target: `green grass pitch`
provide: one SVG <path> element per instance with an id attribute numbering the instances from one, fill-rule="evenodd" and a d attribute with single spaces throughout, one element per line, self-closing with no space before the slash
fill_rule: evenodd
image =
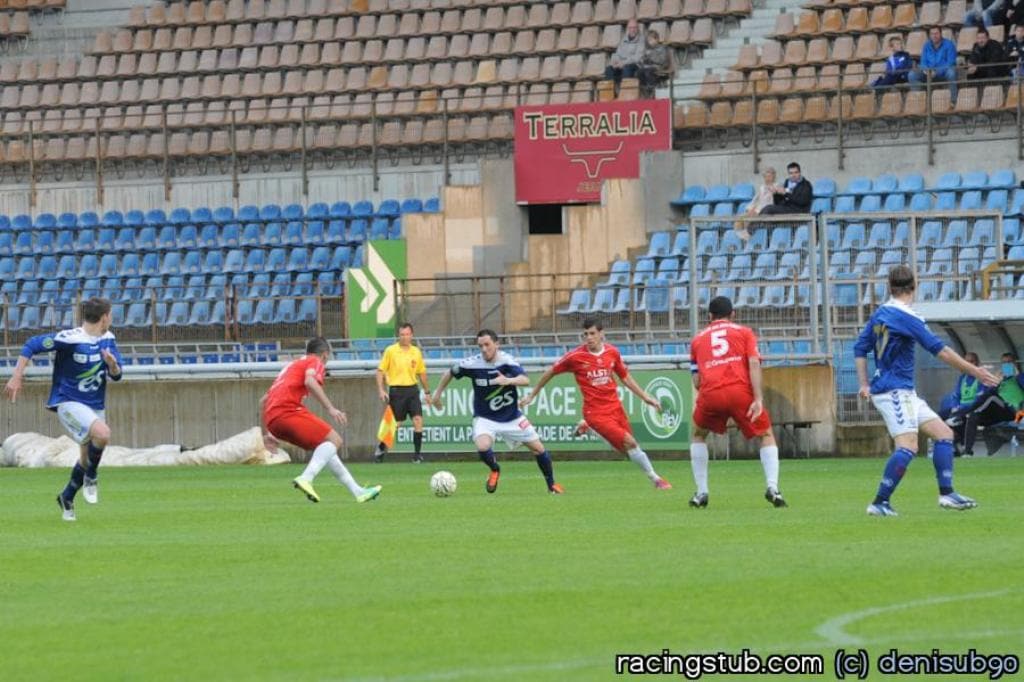
<path id="1" fill-rule="evenodd" d="M 892 503 L 902 516 L 884 520 L 864 515 L 882 470 L 883 460 L 782 460 L 780 484 L 791 508 L 774 510 L 765 502 L 759 462 L 711 461 L 711 507 L 700 512 L 686 507 L 692 484 L 688 461 L 659 462 L 658 468 L 676 489 L 656 492 L 630 462 L 555 462 L 566 496 L 550 496 L 532 462 L 507 462 L 497 495 L 484 494 L 485 469 L 480 463 L 352 465 L 362 484 L 383 483 L 381 499 L 360 506 L 324 471 L 316 485 L 324 501 L 313 505 L 289 486 L 299 467 L 101 469 L 101 503 L 93 508 L 79 496 L 77 523 L 63 523 L 53 497 L 65 482 L 66 471 L 0 470 L 0 679 L 199 680 L 611 680 L 615 653 L 699 652 L 824 653 L 828 676 L 836 647 L 865 648 L 874 657 L 894 647 L 906 652 L 1022 653 L 1024 646 L 1024 457 L 957 461 L 957 488 L 979 500 L 980 508 L 966 513 L 939 510 L 931 462 L 917 458 Z M 452 498 L 438 499 L 428 492 L 428 476 L 443 467 L 454 471 L 460 487 Z"/>

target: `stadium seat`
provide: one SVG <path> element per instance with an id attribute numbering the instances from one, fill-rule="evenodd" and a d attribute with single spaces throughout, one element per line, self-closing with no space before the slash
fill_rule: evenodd
<path id="1" fill-rule="evenodd" d="M 832 198 L 828 197 L 819 197 L 812 200 L 811 213 L 815 214 L 833 212 L 832 203 Z M 839 212 L 837 208 L 835 212 Z"/>
<path id="2" fill-rule="evenodd" d="M 207 251 L 202 266 L 202 272 L 208 274 L 212 274 L 224 272 L 224 260 L 222 252 L 214 250 L 215 251 Z"/>
<path id="3" fill-rule="evenodd" d="M 305 244 L 310 245 L 322 245 L 326 243 L 325 229 L 326 225 L 323 221 L 315 220 L 309 220 L 306 224 L 304 240 Z"/>
<path id="4" fill-rule="evenodd" d="M 940 176 L 935 186 L 935 189 L 940 190 L 956 190 L 960 188 L 962 182 L 960 173 L 956 172 L 947 172 Z"/>
<path id="5" fill-rule="evenodd" d="M 284 241 L 283 234 L 283 229 L 281 223 L 276 222 L 266 223 L 263 231 L 262 242 L 263 246 L 278 246 L 282 245 Z"/>
<path id="6" fill-rule="evenodd" d="M 771 279 L 773 275 L 777 272 L 777 255 L 773 252 L 765 252 L 759 254 L 756 259 L 750 278 L 756 280 Z"/>
<path id="7" fill-rule="evenodd" d="M 845 214 L 856 212 L 856 197 L 853 195 L 842 195 L 836 198 L 834 213 Z"/>
<path id="8" fill-rule="evenodd" d="M 286 298 L 278 301 L 275 312 L 273 321 L 276 323 L 291 324 L 295 322 L 297 313 L 296 302 L 295 298 Z"/>
<path id="9" fill-rule="evenodd" d="M 897 192 L 899 186 L 899 182 L 895 175 L 889 174 L 884 174 L 875 178 L 872 182 L 872 193 L 879 194 L 888 194 Z"/>
<path id="10" fill-rule="evenodd" d="M 628 311 L 631 307 L 630 294 L 631 292 L 629 288 L 624 287 L 617 290 L 615 302 L 610 312 L 619 313 Z"/>
<path id="11" fill-rule="evenodd" d="M 68 212 L 60 214 L 57 220 L 56 227 L 62 230 L 74 230 L 77 226 L 77 215 L 73 213 Z"/>
<path id="12" fill-rule="evenodd" d="M 241 231 L 239 223 L 228 223 L 223 226 L 220 234 L 219 241 L 220 246 L 227 248 L 233 248 L 241 245 Z"/>
<path id="13" fill-rule="evenodd" d="M 706 203 L 699 203 L 692 206 L 689 214 L 690 218 L 701 218 L 710 216 L 711 212 L 711 205 Z"/>
<path id="14" fill-rule="evenodd" d="M 21 283 L 20 293 L 14 302 L 18 305 L 35 304 L 39 303 L 39 282 L 36 280 L 29 280 Z"/>
<path id="15" fill-rule="evenodd" d="M 685 227 L 677 230 L 673 239 L 673 245 L 671 251 L 671 255 L 676 256 L 682 256 L 688 254 L 690 250 L 689 237 L 689 230 Z"/>
<path id="16" fill-rule="evenodd" d="M 663 280 L 654 278 L 647 281 L 646 285 L 643 290 L 640 301 L 636 308 L 637 312 L 656 313 L 664 313 L 668 311 L 670 282 Z"/>
<path id="17" fill-rule="evenodd" d="M 588 310 L 591 306 L 591 293 L 589 289 L 576 289 L 571 294 L 569 302 L 567 306 L 557 311 L 559 315 L 566 315 L 582 313 Z"/>
<path id="18" fill-rule="evenodd" d="M 648 251 L 645 257 L 649 258 L 664 257 L 669 255 L 670 251 L 670 236 L 668 232 L 656 232 L 651 234 Z"/>
<path id="19" fill-rule="evenodd" d="M 123 325 L 129 327 L 140 327 L 149 326 L 151 322 L 147 303 L 137 301 L 128 305 L 124 318 Z"/>
<path id="20" fill-rule="evenodd" d="M 193 274 L 188 278 L 187 285 L 184 295 L 185 300 L 195 300 L 203 298 L 206 290 L 206 280 L 204 276 L 200 274 Z"/>
<path id="21" fill-rule="evenodd" d="M 361 242 L 366 240 L 368 235 L 369 225 L 368 221 L 364 219 L 354 219 L 349 224 L 347 236 L 347 241 L 352 242 Z"/>
<path id="22" fill-rule="evenodd" d="M 400 209 L 400 214 L 417 213 L 423 212 L 423 202 L 417 198 L 408 198 L 402 201 Z"/>
<path id="23" fill-rule="evenodd" d="M 964 220 L 951 220 L 949 224 L 943 242 L 943 246 L 950 247 L 959 246 L 961 247 L 967 244 L 967 222 Z"/>
<path id="24" fill-rule="evenodd" d="M 1004 218 L 1003 223 L 1003 244 L 1015 244 L 1022 243 L 1022 237 L 1020 227 L 1020 220 L 1017 218 Z"/>
<path id="25" fill-rule="evenodd" d="M 374 208 L 372 202 L 365 200 L 359 200 L 352 207 L 352 216 L 356 218 L 371 218 L 374 214 Z"/>
<path id="26" fill-rule="evenodd" d="M 54 277 L 59 279 L 66 280 L 75 277 L 78 270 L 78 266 L 77 259 L 72 255 L 65 255 L 60 257 Z M 4 273 L 0 272 L 0 278 Z"/>
<path id="27" fill-rule="evenodd" d="M 688 307 L 688 296 L 689 288 L 686 286 L 676 286 L 671 289 L 672 306 L 677 309 L 684 309 Z"/>
<path id="28" fill-rule="evenodd" d="M 331 205 L 329 212 L 329 216 L 332 218 L 348 218 L 352 216 L 352 209 L 350 203 L 342 200 Z"/>
<path id="29" fill-rule="evenodd" d="M 865 225 L 862 223 L 851 223 L 846 225 L 845 229 L 843 233 L 840 248 L 846 250 L 854 250 L 863 248 L 865 244 Z"/>
<path id="30" fill-rule="evenodd" d="M 685 206 L 703 202 L 705 199 L 705 188 L 700 185 L 693 185 L 683 189 L 679 197 L 671 202 L 674 205 L 681 206 Z"/>
<path id="31" fill-rule="evenodd" d="M 728 200 L 734 202 L 741 202 L 746 205 L 748 203 L 755 197 L 756 191 L 753 185 L 749 183 L 739 183 L 733 186 L 728 197 Z"/>
<path id="32" fill-rule="evenodd" d="M 832 253 L 829 264 L 829 275 L 834 278 L 836 277 L 845 276 L 850 273 L 852 268 L 850 251 L 839 250 Z"/>
<path id="33" fill-rule="evenodd" d="M 304 227 L 302 221 L 291 221 L 286 224 L 283 233 L 282 240 L 282 244 L 288 246 L 299 246 L 303 244 L 304 240 L 303 229 Z"/>
<path id="34" fill-rule="evenodd" d="M 79 263 L 78 278 L 92 278 L 96 277 L 99 271 L 99 261 L 95 254 L 91 253 L 86 253 L 81 259 Z M 19 267 L 18 279 L 25 279 L 28 277 L 21 273 Z"/>
<path id="35" fill-rule="evenodd" d="M 76 252 L 83 253 L 87 253 L 95 251 L 96 247 L 94 230 L 90 229 L 81 229 L 77 234 L 74 247 Z"/>
<path id="36" fill-rule="evenodd" d="M 981 191 L 977 190 L 964 192 L 961 198 L 960 207 L 961 210 L 970 211 L 976 211 L 982 209 L 982 196 Z"/>
<path id="37" fill-rule="evenodd" d="M 761 307 L 761 296 L 762 288 L 757 286 L 747 285 L 739 288 L 736 300 L 737 305 L 743 307 Z"/>
<path id="38" fill-rule="evenodd" d="M 995 224 L 993 220 L 989 219 L 979 219 L 974 224 L 968 244 L 970 246 L 982 247 L 992 245 L 996 243 L 995 234 Z"/>
<path id="39" fill-rule="evenodd" d="M 864 177 L 855 177 L 850 180 L 845 191 L 841 192 L 839 196 L 852 195 L 856 196 L 868 194 L 872 191 L 872 182 L 870 178 Z"/>
<path id="40" fill-rule="evenodd" d="M 604 313 L 611 312 L 614 306 L 615 301 L 616 289 L 609 287 L 596 289 L 592 302 L 587 311 L 587 312 L 592 313 L 600 312 Z"/>
<path id="41" fill-rule="evenodd" d="M 424 202 L 423 207 L 424 212 L 431 213 L 436 213 L 440 212 L 440 199 L 437 197 L 430 197 Z"/>
<path id="42" fill-rule="evenodd" d="M 750 279 L 752 269 L 751 258 L 749 254 L 738 254 L 732 258 L 727 278 L 726 279 L 730 281 L 740 281 Z"/>
<path id="43" fill-rule="evenodd" d="M 233 249 L 228 251 L 223 261 L 223 266 L 221 271 L 229 274 L 242 272 L 245 267 L 245 257 L 244 252 L 240 249 Z"/>
<path id="44" fill-rule="evenodd" d="M 766 307 L 781 308 L 793 305 L 793 293 L 790 287 L 782 285 L 773 285 L 765 288 L 761 303 L 761 307 Z"/>
<path id="45" fill-rule="evenodd" d="M 860 212 L 876 212 L 880 211 L 882 207 L 881 202 L 881 197 L 878 195 L 867 195 L 862 197 L 859 208 Z"/>
<path id="46" fill-rule="evenodd" d="M 302 272 L 294 277 L 290 296 L 301 297 L 313 296 L 314 292 L 314 281 L 312 272 Z"/>
<path id="47" fill-rule="evenodd" d="M 139 275 L 141 270 L 141 262 L 138 253 L 126 253 L 123 257 L 120 264 L 119 275 L 123 277 L 130 277 Z"/>
<path id="48" fill-rule="evenodd" d="M 368 238 L 372 240 L 383 240 L 388 238 L 389 222 L 387 218 L 375 218 L 372 222 L 370 228 Z"/>
<path id="49" fill-rule="evenodd" d="M 632 281 L 634 286 L 643 284 L 653 277 L 655 272 L 655 262 L 653 259 L 643 258 L 637 261 L 634 269 Z"/>
<path id="50" fill-rule="evenodd" d="M 872 277 L 876 269 L 876 253 L 872 250 L 865 250 L 858 252 L 853 263 L 852 272 L 857 275 L 864 277 Z"/>
<path id="51" fill-rule="evenodd" d="M 696 249 L 697 255 L 702 256 L 718 252 L 718 230 L 706 229 L 700 232 L 698 236 Z"/>
<path id="52" fill-rule="evenodd" d="M 929 302 L 938 300 L 939 291 L 938 284 L 935 280 L 927 280 L 919 282 L 916 295 L 918 300 L 922 302 Z"/>
<path id="53" fill-rule="evenodd" d="M 731 189 L 729 185 L 719 184 L 708 187 L 705 195 L 704 202 L 711 204 L 728 200 Z"/>
<path id="54" fill-rule="evenodd" d="M 628 285 L 630 273 L 630 263 L 624 260 L 620 260 L 613 263 L 610 271 L 608 280 L 598 283 L 596 287 L 616 287 Z"/>
<path id="55" fill-rule="evenodd" d="M 134 231 L 135 239 L 134 246 L 128 250 L 149 251 L 157 249 L 157 235 L 156 228 L 152 226 L 146 226 Z"/>
<path id="56" fill-rule="evenodd" d="M 77 301 L 78 292 L 81 284 L 77 279 L 67 279 L 62 286 L 59 302 L 63 304 L 69 304 Z"/>
<path id="57" fill-rule="evenodd" d="M 75 233 L 70 229 L 58 232 L 56 236 L 56 243 L 54 249 L 55 253 L 73 253 L 76 251 L 75 244 Z M 4 236 L 1 233 L 0 237 Z"/>
<path id="58" fill-rule="evenodd" d="M 903 176 L 900 180 L 898 188 L 898 192 L 911 194 L 921 192 L 924 190 L 924 179 L 921 174 L 913 173 Z"/>
<path id="59" fill-rule="evenodd" d="M 985 200 L 985 209 L 989 211 L 994 211 L 1005 214 L 1008 209 L 1008 191 L 1004 189 L 996 189 L 989 192 Z"/>
<path id="60" fill-rule="evenodd" d="M 343 289 L 340 277 L 333 272 L 323 271 L 317 276 L 317 290 L 320 295 L 330 297 L 340 296 Z"/>
<path id="61" fill-rule="evenodd" d="M 177 247 L 184 249 L 196 249 L 199 245 L 198 228 L 194 225 L 189 224 L 182 227 L 178 233 L 177 242 Z"/>
<path id="62" fill-rule="evenodd" d="M 728 257 L 722 253 L 711 257 L 707 260 L 700 278 L 700 282 L 718 281 L 722 281 L 726 279 L 728 274 Z"/>
<path id="63" fill-rule="evenodd" d="M 993 172 L 989 178 L 986 187 L 989 189 L 1011 189 L 1017 187 L 1017 180 L 1015 171 L 1012 169 L 1001 169 Z"/>
<path id="64" fill-rule="evenodd" d="M 226 275 L 220 274 L 214 274 L 208 278 L 206 289 L 203 296 L 206 300 L 213 300 L 222 299 L 226 296 L 227 280 Z"/>
<path id="65" fill-rule="evenodd" d="M 920 248 L 922 246 L 932 248 L 938 248 L 942 243 L 942 224 L 938 221 L 925 221 L 921 227 L 917 243 Z"/>
<path id="66" fill-rule="evenodd" d="M 262 231 L 260 223 L 246 223 L 243 228 L 239 241 L 240 245 L 246 247 L 252 247 L 259 246 L 262 242 Z"/>
<path id="67" fill-rule="evenodd" d="M 295 321 L 299 323 L 310 323 L 315 322 L 318 316 L 318 307 L 316 298 L 308 297 L 300 300 L 298 310 Z"/>
<path id="68" fill-rule="evenodd" d="M 163 301 L 173 301 L 183 299 L 184 295 L 184 281 L 182 277 L 178 276 L 167 277 L 166 284 L 161 290 L 157 290 L 156 294 L 159 299 Z M 134 282 L 140 282 L 136 278 L 128 282 L 125 287 L 126 294 Z"/>
<path id="69" fill-rule="evenodd" d="M 964 174 L 959 189 L 964 190 L 979 190 L 987 188 L 989 183 L 988 174 L 983 171 L 972 171 Z"/>
<path id="70" fill-rule="evenodd" d="M 927 275 L 940 275 L 951 274 L 953 271 L 953 250 L 950 248 L 941 248 L 935 250 L 931 257 L 930 264 L 926 272 Z M 919 270 L 921 261 L 919 258 Z"/>
<path id="71" fill-rule="evenodd" d="M 889 194 L 885 197 L 883 208 L 884 212 L 899 212 L 904 210 L 906 202 L 906 195 L 899 193 L 895 193 Z"/>
<path id="72" fill-rule="evenodd" d="M 274 322 L 274 301 L 269 299 L 265 299 L 257 302 L 255 310 L 253 314 L 252 323 L 257 324 L 263 323 L 266 324 Z"/>
<path id="73" fill-rule="evenodd" d="M 20 256 L 31 255 L 35 252 L 34 237 L 34 233 L 30 231 L 18 233 L 15 239 L 13 247 L 13 254 Z"/>
<path id="74" fill-rule="evenodd" d="M 836 184 L 834 180 L 830 178 L 819 178 L 813 181 L 813 193 L 814 197 L 833 197 L 836 193 Z"/>

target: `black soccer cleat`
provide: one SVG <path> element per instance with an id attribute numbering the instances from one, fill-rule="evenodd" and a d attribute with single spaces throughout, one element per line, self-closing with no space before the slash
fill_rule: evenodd
<path id="1" fill-rule="evenodd" d="M 708 493 L 695 493 L 689 501 L 689 506 L 693 508 L 706 508 L 708 505 Z"/>
<path id="2" fill-rule="evenodd" d="M 788 506 L 780 492 L 772 488 L 767 488 L 765 494 L 765 499 L 776 508 L 783 508 Z"/>
<path id="3" fill-rule="evenodd" d="M 387 450 L 382 448 L 378 446 L 375 450 L 373 455 L 373 459 L 374 463 L 382 463 Z"/>

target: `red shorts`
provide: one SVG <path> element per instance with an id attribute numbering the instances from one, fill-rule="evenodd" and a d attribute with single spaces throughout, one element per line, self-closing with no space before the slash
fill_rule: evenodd
<path id="1" fill-rule="evenodd" d="M 313 450 L 327 439 L 328 434 L 332 431 L 332 427 L 326 422 L 308 410 L 304 410 L 274 418 L 267 426 L 271 434 L 277 438 L 308 450 Z"/>
<path id="2" fill-rule="evenodd" d="M 693 421 L 696 426 L 718 434 L 725 433 L 728 419 L 731 417 L 746 439 L 763 435 L 771 429 L 771 420 L 767 409 L 763 409 L 760 415 L 752 421 L 746 415 L 754 396 L 748 391 L 732 389 L 728 389 L 709 393 L 699 392 L 693 414 Z"/>
<path id="3" fill-rule="evenodd" d="M 600 408 L 596 410 L 584 410 L 583 415 L 588 426 L 609 443 L 614 449 L 625 452 L 624 442 L 627 436 L 632 436 L 632 430 L 628 419 L 620 404 L 614 408 Z"/>

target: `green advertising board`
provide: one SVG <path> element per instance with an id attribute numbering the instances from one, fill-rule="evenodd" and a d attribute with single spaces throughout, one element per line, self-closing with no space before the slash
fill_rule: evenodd
<path id="1" fill-rule="evenodd" d="M 648 451 L 688 451 L 692 413 L 692 386 L 689 372 L 682 370 L 636 370 L 631 373 L 642 388 L 661 402 L 663 409 L 660 414 L 624 387 L 619 386 L 619 394 L 637 440 Z M 574 437 L 576 425 L 582 417 L 582 396 L 572 374 L 562 374 L 554 377 L 526 410 L 527 416 L 548 448 L 557 451 L 600 451 L 612 449 L 598 436 L 590 431 L 582 437 Z M 423 452 L 452 453 L 476 452 L 471 438 L 473 393 L 469 380 L 453 380 L 445 391 L 440 410 L 424 405 L 424 429 Z M 401 453 L 412 452 L 413 430 L 409 419 L 399 427 L 392 451 Z M 436 386 L 440 375 L 431 377 L 431 384 Z M 519 391 L 521 396 L 532 390 L 528 387 Z"/>
<path id="2" fill-rule="evenodd" d="M 353 338 L 381 338 L 394 336 L 397 305 L 394 289 L 394 280 L 407 278 L 406 240 L 373 240 L 365 243 L 364 267 L 348 268 L 346 278 L 346 292 L 348 327 L 348 337 Z"/>

